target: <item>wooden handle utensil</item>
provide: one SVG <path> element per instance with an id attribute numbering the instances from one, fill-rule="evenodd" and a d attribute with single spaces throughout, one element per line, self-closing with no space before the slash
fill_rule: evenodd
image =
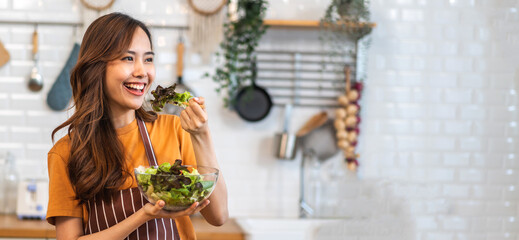
<path id="1" fill-rule="evenodd" d="M 297 137 L 301 137 L 307 134 L 313 130 L 323 125 L 328 119 L 327 113 L 323 111 L 313 116 L 297 131 L 296 135 Z"/>
<path id="2" fill-rule="evenodd" d="M 38 33 L 36 29 L 35 30 L 33 33 L 32 40 L 33 49 L 32 50 L 32 54 L 35 55 L 38 51 Z"/>

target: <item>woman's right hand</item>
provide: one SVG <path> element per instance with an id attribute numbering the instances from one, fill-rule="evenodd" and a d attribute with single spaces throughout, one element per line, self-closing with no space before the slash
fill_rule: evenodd
<path id="1" fill-rule="evenodd" d="M 183 216 L 189 216 L 198 212 L 207 206 L 211 202 L 207 199 L 201 202 L 197 202 L 193 203 L 190 207 L 182 211 L 171 211 L 163 210 L 164 205 L 165 207 L 165 202 L 162 200 L 157 201 L 154 205 L 150 203 L 145 204 L 143 208 L 144 211 L 149 218 L 149 220 L 157 218 L 170 218 L 172 219 Z"/>

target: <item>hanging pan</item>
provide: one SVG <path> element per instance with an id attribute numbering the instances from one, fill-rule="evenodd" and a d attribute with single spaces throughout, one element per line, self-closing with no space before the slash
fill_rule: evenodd
<path id="1" fill-rule="evenodd" d="M 323 123 L 318 123 L 322 124 L 308 133 L 302 137 L 302 143 L 304 154 L 306 154 L 309 152 L 313 152 L 319 161 L 323 162 L 329 159 L 336 154 L 340 150 L 336 144 L 337 140 L 335 131 L 334 122 L 332 119 L 328 119 Z"/>
<path id="2" fill-rule="evenodd" d="M 265 118 L 269 113 L 273 104 L 270 96 L 265 89 L 255 84 L 257 73 L 256 62 L 254 59 L 251 64 L 251 70 L 252 74 L 251 79 L 252 85 L 241 89 L 237 94 L 235 98 L 234 108 L 240 117 L 244 120 L 254 122 L 259 121 Z"/>

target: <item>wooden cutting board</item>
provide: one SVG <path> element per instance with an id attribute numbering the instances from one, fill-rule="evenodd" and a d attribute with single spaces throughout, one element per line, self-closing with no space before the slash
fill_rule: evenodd
<path id="1" fill-rule="evenodd" d="M 9 53 L 1 41 L 0 42 L 0 67 L 1 67 L 7 63 L 10 59 L 10 57 Z"/>

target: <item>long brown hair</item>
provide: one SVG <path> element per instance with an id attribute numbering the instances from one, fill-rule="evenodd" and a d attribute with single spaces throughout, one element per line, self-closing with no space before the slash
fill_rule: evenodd
<path id="1" fill-rule="evenodd" d="M 110 109 L 105 91 L 103 87 L 107 63 L 120 57 L 126 52 L 131 43 L 133 35 L 137 27 L 143 28 L 151 43 L 151 34 L 143 23 L 127 15 L 119 13 L 112 13 L 96 19 L 88 28 L 83 39 L 77 63 L 72 72 L 70 81 L 73 93 L 75 112 L 70 118 L 53 130 L 51 138 L 54 142 L 54 136 L 59 130 L 68 126 L 68 135 L 70 139 L 70 156 L 68 164 L 68 174 L 75 191 L 77 199 L 84 203 L 95 196 L 106 198 L 119 189 L 130 174 L 125 163 L 125 152 L 109 117 Z M 138 118 L 149 122 L 154 121 L 157 117 L 156 113 L 146 111 L 142 107 L 135 111 Z"/>

